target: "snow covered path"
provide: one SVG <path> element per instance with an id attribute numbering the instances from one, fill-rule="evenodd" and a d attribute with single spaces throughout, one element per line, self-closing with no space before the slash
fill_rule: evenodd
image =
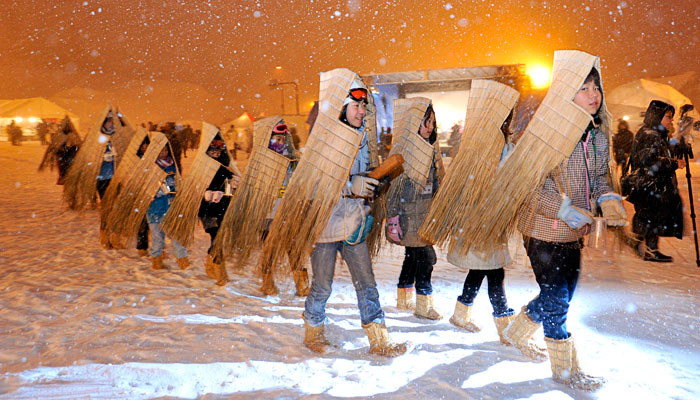
<path id="1" fill-rule="evenodd" d="M 153 398 L 326 398 L 339 397 L 416 398 L 643 399 L 700 399 L 700 269 L 695 266 L 692 238 L 662 240 L 661 249 L 670 249 L 677 262 L 670 265 L 643 262 L 627 250 L 609 251 L 611 257 L 586 248 L 582 276 L 570 313 L 569 330 L 573 333 L 584 367 L 607 378 L 609 383 L 593 395 L 573 390 L 552 381 L 548 363 L 530 363 L 515 350 L 499 344 L 484 286 L 475 304 L 475 317 L 483 329 L 478 334 L 459 331 L 448 322 L 466 274 L 448 264 L 441 250 L 433 277 L 436 304 L 446 318 L 433 323 L 396 310 L 395 285 L 403 255 L 399 247 L 387 247 L 374 266 L 387 323 L 394 340 L 411 340 L 416 347 L 405 355 L 391 360 L 367 354 L 368 343 L 360 324 L 354 292 L 346 266 L 338 264 L 333 294 L 328 304 L 330 340 L 342 346 L 334 353 L 320 358 L 303 347 L 302 299 L 295 298 L 292 280 L 278 282 L 282 295 L 268 298 L 259 295 L 259 279 L 246 268 L 243 275 L 230 272 L 231 283 L 221 289 L 205 276 L 202 262 L 209 240 L 199 228 L 190 255 L 193 266 L 181 272 L 170 257 L 170 271 L 153 271 L 149 259 L 137 257 L 135 250 L 107 251 L 99 247 L 96 210 L 80 214 L 68 211 L 61 205 L 61 187 L 54 185 L 56 174 L 35 172 L 44 148 L 32 142 L 16 148 L 0 142 L 0 389 L 0 399 Z M 506 272 L 506 288 L 510 305 L 517 309 L 535 295 L 537 287 L 521 246 L 513 242 L 517 263 Z M 700 166 L 694 164 L 692 173 L 700 178 Z M 695 179 L 696 193 L 700 193 L 700 179 Z"/>

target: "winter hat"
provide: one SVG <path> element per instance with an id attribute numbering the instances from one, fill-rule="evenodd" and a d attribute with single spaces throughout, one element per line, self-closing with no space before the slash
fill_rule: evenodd
<path id="1" fill-rule="evenodd" d="M 659 100 L 652 100 L 649 105 L 645 113 L 643 124 L 648 127 L 654 128 L 659 126 L 664 116 L 667 111 L 672 111 L 675 115 L 675 107 L 669 104 Z"/>
<path id="2" fill-rule="evenodd" d="M 349 91 L 348 95 L 344 101 L 343 106 L 344 106 L 350 103 L 350 101 L 364 101 L 366 105 L 368 101 L 367 98 L 368 94 L 368 90 L 366 86 L 358 76 L 353 81 Z"/>
<path id="3" fill-rule="evenodd" d="M 284 122 L 280 122 L 274 126 L 271 133 L 271 136 L 278 135 L 285 135 L 290 133 L 288 128 L 286 124 Z"/>

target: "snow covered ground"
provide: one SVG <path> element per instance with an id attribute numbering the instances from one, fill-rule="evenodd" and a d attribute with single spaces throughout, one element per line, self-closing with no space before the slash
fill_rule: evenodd
<path id="1" fill-rule="evenodd" d="M 691 235 L 681 240 L 663 238 L 660 246 L 677 260 L 672 265 L 643 262 L 627 249 L 584 250 L 583 273 L 570 311 L 569 330 L 573 333 L 584 367 L 591 373 L 605 376 L 609 383 L 592 395 L 553 382 L 548 363 L 531 363 L 515 350 L 499 344 L 484 286 L 475 304 L 475 317 L 483 331 L 473 334 L 458 330 L 448 322 L 466 274 L 447 263 L 441 250 L 433 277 L 436 304 L 446 317 L 436 323 L 396 310 L 395 285 L 403 256 L 401 248 L 387 247 L 374 265 L 388 326 L 394 339 L 415 343 L 414 350 L 393 360 L 367 354 L 368 342 L 360 325 L 354 291 L 345 265 L 338 264 L 333 294 L 328 304 L 330 340 L 342 346 L 333 354 L 318 357 L 303 346 L 302 299 L 295 298 L 291 279 L 278 282 L 282 295 L 265 298 L 258 293 L 259 279 L 248 268 L 240 275 L 229 268 L 231 282 L 221 289 L 205 276 L 202 262 L 209 240 L 199 228 L 190 255 L 193 266 L 181 272 L 170 255 L 170 271 L 152 271 L 149 259 L 138 257 L 135 250 L 107 251 L 98 246 L 98 212 L 72 213 L 61 204 L 61 187 L 55 185 L 56 172 L 36 173 L 44 148 L 33 142 L 17 148 L 2 142 L 0 150 L 0 399 L 284 398 L 375 397 L 379 398 L 592 399 L 700 399 L 700 268 L 696 267 Z M 536 285 L 522 247 L 513 242 L 516 264 L 506 272 L 506 289 L 511 307 L 518 309 L 536 294 Z M 694 164 L 693 175 L 700 177 L 700 165 Z M 700 179 L 694 179 L 696 194 L 700 192 Z"/>

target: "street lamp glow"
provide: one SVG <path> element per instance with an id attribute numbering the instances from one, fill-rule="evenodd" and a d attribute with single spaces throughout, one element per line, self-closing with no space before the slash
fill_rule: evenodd
<path id="1" fill-rule="evenodd" d="M 527 67 L 527 74 L 530 76 L 533 88 L 538 89 L 544 88 L 550 85 L 551 79 L 551 72 L 549 68 L 545 66 L 541 65 L 533 65 Z"/>

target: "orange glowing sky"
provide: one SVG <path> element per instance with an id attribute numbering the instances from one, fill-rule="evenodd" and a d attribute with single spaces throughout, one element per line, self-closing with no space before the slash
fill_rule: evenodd
<path id="1" fill-rule="evenodd" d="M 553 50 L 573 47 L 602 57 L 604 86 L 610 88 L 637 78 L 679 74 L 691 70 L 700 72 L 700 4 L 697 0 L 659 1 L 610 0 L 546 1 L 511 0 L 459 1 L 229 1 L 160 0 L 10 1 L 0 17 L 0 99 L 40 96 L 50 97 L 58 92 L 77 87 L 124 95 L 126 87 L 141 94 L 145 103 L 167 103 L 187 107 L 194 113 L 219 122 L 245 111 L 280 113 L 280 94 L 266 85 L 270 79 L 298 80 L 302 113 L 317 95 L 317 72 L 345 66 L 361 73 L 398 71 L 510 63 L 550 63 Z M 186 92 L 198 85 L 207 93 L 206 99 L 194 96 L 163 96 L 158 88 L 164 85 Z M 293 111 L 293 101 L 284 102 L 288 112 Z M 115 99 L 128 104 L 130 99 Z"/>

